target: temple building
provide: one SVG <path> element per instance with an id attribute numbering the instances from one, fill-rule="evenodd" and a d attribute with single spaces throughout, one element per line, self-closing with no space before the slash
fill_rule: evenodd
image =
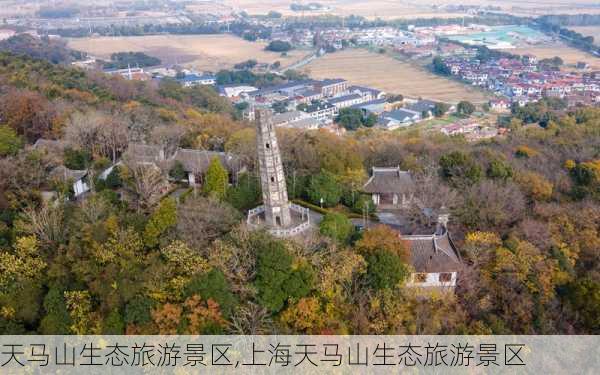
<path id="1" fill-rule="evenodd" d="M 409 171 L 401 171 L 399 167 L 393 168 L 385 168 L 373 167 L 372 171 L 372 175 L 363 188 L 363 191 L 371 195 L 373 202 L 379 209 L 399 209 L 408 207 L 413 201 L 414 190 L 415 184 Z"/>
<path id="2" fill-rule="evenodd" d="M 424 287 L 453 288 L 456 286 L 458 275 L 463 265 L 460 254 L 452 240 L 448 231 L 447 226 L 449 216 L 443 213 L 438 219 L 438 224 L 435 233 L 431 235 L 413 235 L 403 236 L 401 237 L 409 243 L 411 255 L 411 263 L 415 271 L 408 281 L 407 285 L 411 287 Z"/>

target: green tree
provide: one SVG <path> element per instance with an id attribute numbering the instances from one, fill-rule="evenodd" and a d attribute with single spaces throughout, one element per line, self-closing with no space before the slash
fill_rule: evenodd
<path id="1" fill-rule="evenodd" d="M 81 150 L 76 150 L 69 148 L 64 149 L 64 164 L 67 168 L 75 170 L 82 170 L 86 169 L 90 166 L 92 159 L 91 155 L 87 151 Z"/>
<path id="2" fill-rule="evenodd" d="M 292 45 L 288 42 L 283 41 L 279 40 L 274 40 L 269 43 L 265 49 L 269 51 L 278 52 L 286 52 L 291 50 L 292 49 Z"/>
<path id="3" fill-rule="evenodd" d="M 14 246 L 14 251 L 4 251 L 0 250 L 0 303 L 3 295 L 10 295 L 16 292 L 17 294 L 26 284 L 39 285 L 43 276 L 43 270 L 48 266 L 40 255 L 39 242 L 35 236 L 24 237 L 19 238 Z"/>
<path id="4" fill-rule="evenodd" d="M 119 166 L 115 166 L 111 172 L 110 172 L 106 178 L 105 182 L 105 186 L 108 188 L 113 189 L 117 189 L 123 186 L 123 182 L 121 176 L 121 170 Z"/>
<path id="5" fill-rule="evenodd" d="M 177 160 L 169 171 L 169 176 L 175 180 L 180 181 L 186 178 L 187 174 L 182 163 L 178 161 Z"/>
<path id="6" fill-rule="evenodd" d="M 351 236 L 354 230 L 352 222 L 344 215 L 339 213 L 328 213 L 320 224 L 319 226 L 320 230 L 320 233 L 335 240 L 341 244 L 347 243 Z"/>
<path id="7" fill-rule="evenodd" d="M 377 250 L 366 257 L 368 265 L 367 272 L 367 277 L 370 285 L 375 289 L 390 289 L 396 286 L 401 282 L 407 279 L 410 274 L 408 267 L 404 264 L 399 256 L 389 251 L 383 250 Z"/>
<path id="8" fill-rule="evenodd" d="M 593 197 L 600 197 L 600 160 L 594 160 L 586 162 L 577 163 L 576 166 L 570 169 L 571 178 L 572 178 L 576 185 L 574 189 L 575 196 L 579 198 L 589 195 Z"/>
<path id="9" fill-rule="evenodd" d="M 198 295 L 205 300 L 211 299 L 217 302 L 224 317 L 227 318 L 232 314 L 234 309 L 237 304 L 237 299 L 231 291 L 229 284 L 222 271 L 216 268 L 212 268 L 209 272 L 196 276 L 189 282 L 185 288 L 184 295 L 186 298 Z"/>
<path id="10" fill-rule="evenodd" d="M 588 277 L 587 277 L 569 285 L 566 289 L 566 296 L 572 308 L 580 318 L 581 321 L 588 332 L 598 332 L 600 329 L 600 283 L 597 282 Z"/>
<path id="11" fill-rule="evenodd" d="M 482 171 L 480 166 L 473 160 L 471 156 L 460 151 L 454 151 L 441 157 L 439 164 L 440 164 L 442 177 L 455 184 L 459 184 L 465 182 L 471 184 L 477 183 L 482 178 Z"/>
<path id="12" fill-rule="evenodd" d="M 356 213 L 362 214 L 362 213 L 366 212 L 369 214 L 376 212 L 376 207 L 373 201 L 371 196 L 367 195 L 360 195 L 354 202 L 351 206 L 352 210 Z"/>
<path id="13" fill-rule="evenodd" d="M 204 185 L 203 189 L 206 194 L 213 195 L 219 199 L 223 199 L 227 191 L 228 185 L 228 173 L 221 163 L 218 157 L 214 157 L 211 161 L 206 174 Z"/>
<path id="14" fill-rule="evenodd" d="M 20 137 L 16 133 L 13 129 L 5 125 L 0 125 L 0 157 L 3 157 L 16 154 L 18 150 L 22 147 L 22 141 Z"/>
<path id="15" fill-rule="evenodd" d="M 457 108 L 457 113 L 460 115 L 465 116 L 469 116 L 476 110 L 475 105 L 468 101 L 462 101 L 458 103 Z"/>
<path id="16" fill-rule="evenodd" d="M 436 102 L 432 111 L 433 115 L 437 117 L 441 117 L 445 115 L 448 111 L 450 107 L 449 106 L 449 105 L 444 103 L 438 102 L 437 104 Z"/>
<path id="17" fill-rule="evenodd" d="M 441 57 L 437 56 L 433 59 L 433 69 L 436 73 L 444 75 L 450 75 L 451 73 L 450 69 L 448 68 Z"/>
<path id="18" fill-rule="evenodd" d="M 102 334 L 107 335 L 121 335 L 125 333 L 125 324 L 123 318 L 121 314 L 117 308 L 114 308 L 108 315 L 104 320 L 102 326 Z"/>
<path id="19" fill-rule="evenodd" d="M 236 186 L 232 187 L 227 190 L 226 201 L 230 203 L 234 207 L 239 210 L 244 211 L 257 206 L 261 198 L 261 188 L 257 178 L 247 173 L 245 173 L 240 175 Z"/>
<path id="20" fill-rule="evenodd" d="M 344 108 L 339 111 L 338 117 L 337 115 L 336 122 L 338 123 L 348 130 L 355 130 L 362 126 L 363 126 L 363 115 L 361 110 L 357 108 Z"/>
<path id="21" fill-rule="evenodd" d="M 338 204 L 342 195 L 342 190 L 340 186 L 333 175 L 327 172 L 323 171 L 322 172 L 311 178 L 307 191 L 308 196 L 312 203 L 319 205 L 322 198 L 324 207 L 332 207 Z"/>
<path id="22" fill-rule="evenodd" d="M 45 315 L 40 323 L 40 333 L 46 335 L 64 335 L 69 334 L 71 320 L 66 305 L 63 294 L 64 292 L 59 288 L 55 287 L 51 287 L 45 297 L 43 305 L 45 311 Z"/>
<path id="23" fill-rule="evenodd" d="M 489 164 L 486 172 L 488 177 L 491 178 L 505 180 L 511 178 L 513 174 L 513 170 L 509 163 L 498 159 L 493 159 Z"/>
<path id="24" fill-rule="evenodd" d="M 279 312 L 290 298 L 298 299 L 307 296 L 312 288 L 314 276 L 313 272 L 309 265 L 305 264 L 294 266 L 294 259 L 288 252 L 284 246 L 283 242 L 267 238 L 263 238 L 257 245 L 258 252 L 255 285 L 258 291 L 258 299 L 261 304 L 273 312 Z"/>
<path id="25" fill-rule="evenodd" d="M 149 247 L 154 247 L 158 245 L 160 239 L 166 232 L 177 224 L 177 209 L 175 200 L 172 198 L 167 198 L 162 201 L 151 216 L 145 228 L 144 235 L 144 242 Z"/>
<path id="26" fill-rule="evenodd" d="M 155 302 L 147 296 L 143 295 L 136 295 L 133 299 L 129 301 L 125 308 L 125 313 L 124 320 L 126 324 L 130 324 L 143 325 L 148 323 L 152 321 L 151 311 L 155 306 Z"/>

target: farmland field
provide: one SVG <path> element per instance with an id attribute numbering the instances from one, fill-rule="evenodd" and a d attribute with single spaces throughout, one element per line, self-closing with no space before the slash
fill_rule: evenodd
<path id="1" fill-rule="evenodd" d="M 154 35 L 156 36 L 75 38 L 69 40 L 69 48 L 86 52 L 100 58 L 109 59 L 111 54 L 117 52 L 143 52 L 159 58 L 166 64 L 172 64 L 177 63 L 195 68 L 200 70 L 213 71 L 231 67 L 235 64 L 250 59 L 254 59 L 260 62 L 271 63 L 278 61 L 285 67 L 300 59 L 307 52 L 293 50 L 284 58 L 281 54 L 263 50 L 266 44 L 255 42 L 249 42 L 232 35 Z"/>
<path id="2" fill-rule="evenodd" d="M 562 43 L 554 43 L 554 44 L 524 48 L 510 49 L 506 51 L 508 52 L 516 54 L 532 54 L 540 59 L 545 58 L 551 58 L 557 56 L 563 59 L 564 63 L 567 65 L 574 65 L 579 61 L 588 63 L 592 69 L 600 69 L 600 58 L 594 56 L 585 52 L 566 45 Z"/>
<path id="3" fill-rule="evenodd" d="M 309 73 L 311 77 L 319 79 L 328 78 L 344 78 L 354 84 L 370 86 L 389 93 L 401 94 L 411 97 L 421 97 L 436 100 L 455 102 L 462 100 L 467 100 L 475 102 L 482 102 L 486 100 L 486 96 L 480 91 L 463 84 L 434 75 L 422 68 L 409 63 L 402 62 L 388 56 L 369 52 L 365 50 L 353 49 L 326 55 L 312 62 L 304 68 L 305 72 Z"/>
<path id="4" fill-rule="evenodd" d="M 326 11 L 305 12 L 305 15 L 316 14 L 358 15 L 370 18 L 380 17 L 384 19 L 399 18 L 407 18 L 456 17 L 466 14 L 452 13 L 445 10 L 443 6 L 462 4 L 468 5 L 499 6 L 503 12 L 526 16 L 549 14 L 600 13 L 600 9 L 597 5 L 597 0 L 539 0 L 533 1 L 511 0 L 467 0 L 458 2 L 454 0 L 321 0 L 316 2 L 330 8 Z M 294 12 L 290 10 L 291 0 L 224 0 L 220 2 L 214 1 L 206 3 L 220 6 L 224 5 L 236 11 L 244 10 L 251 14 L 265 14 L 272 10 L 280 12 L 286 15 L 302 15 L 302 12 Z"/>

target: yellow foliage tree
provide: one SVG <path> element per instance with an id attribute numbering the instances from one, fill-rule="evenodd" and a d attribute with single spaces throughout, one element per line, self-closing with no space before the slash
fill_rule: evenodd
<path id="1" fill-rule="evenodd" d="M 399 233 L 387 226 L 383 225 L 379 225 L 365 231 L 362 238 L 356 243 L 356 248 L 361 254 L 366 255 L 382 250 L 387 251 L 400 257 L 400 258 L 404 263 L 408 263 L 410 260 L 410 251 L 408 243 L 402 239 Z"/>
<path id="2" fill-rule="evenodd" d="M 517 174 L 516 180 L 524 191 L 525 191 L 530 198 L 536 201 L 545 201 L 549 200 L 552 196 L 553 190 L 553 184 L 541 175 L 537 173 L 528 171 Z"/>
<path id="3" fill-rule="evenodd" d="M 99 334 L 101 329 L 100 324 L 101 320 L 97 314 L 93 312 L 91 298 L 89 291 L 85 290 L 86 291 L 66 291 L 64 294 L 67 309 L 73 323 L 70 327 L 73 334 L 82 335 Z"/>
<path id="4" fill-rule="evenodd" d="M 23 282 L 36 280 L 42 276 L 42 271 L 46 268 L 47 264 L 39 257 L 38 250 L 38 242 L 35 236 L 20 237 L 15 244 L 13 252 L 4 251 L 0 251 L 0 294 L 8 292 L 9 290 L 19 286 Z"/>
<path id="5" fill-rule="evenodd" d="M 307 298 L 302 298 L 295 304 L 291 306 L 282 313 L 280 319 L 281 323 L 296 333 L 315 334 L 320 334 L 325 325 L 325 315 L 322 310 L 318 299 L 314 297 L 305 297 Z"/>

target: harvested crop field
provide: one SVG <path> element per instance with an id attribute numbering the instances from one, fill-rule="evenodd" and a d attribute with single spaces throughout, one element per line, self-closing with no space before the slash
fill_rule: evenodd
<path id="1" fill-rule="evenodd" d="M 585 52 L 566 45 L 562 43 L 552 43 L 554 44 L 524 48 L 510 49 L 506 52 L 523 55 L 524 54 L 532 54 L 540 59 L 558 56 L 563 59 L 564 63 L 567 65 L 566 68 L 573 67 L 578 62 L 587 62 L 592 69 L 600 69 L 600 58 L 594 56 Z"/>
<path id="2" fill-rule="evenodd" d="M 272 63 L 278 60 L 285 67 L 300 59 L 307 52 L 303 51 L 291 51 L 284 58 L 281 54 L 263 50 L 266 44 L 255 42 L 249 42 L 232 35 L 160 35 L 133 37 L 108 37 L 74 38 L 69 40 L 69 47 L 108 60 L 113 52 L 141 52 L 160 58 L 164 64 L 172 64 L 177 63 L 193 67 L 200 70 L 213 71 L 231 67 L 235 64 L 252 58 L 263 63 Z"/>
<path id="3" fill-rule="evenodd" d="M 401 94 L 411 97 L 421 97 L 436 100 L 451 102 L 457 102 L 461 100 L 468 100 L 474 102 L 482 102 L 486 101 L 486 95 L 480 91 L 467 85 L 437 76 L 418 66 L 397 60 L 389 56 L 373 53 L 359 49 L 353 49 L 326 55 L 308 64 L 303 70 L 308 73 L 314 78 L 320 79 L 327 78 L 344 78 L 354 84 L 369 86 L 390 93 Z"/>
<path id="4" fill-rule="evenodd" d="M 236 11 L 244 10 L 251 14 L 266 14 L 272 10 L 280 12 L 286 15 L 297 15 L 295 16 L 324 14 L 347 15 L 357 15 L 369 18 L 380 18 L 384 19 L 403 18 L 460 17 L 468 13 L 450 12 L 445 7 L 451 5 L 455 6 L 459 4 L 499 7 L 501 12 L 525 16 L 532 16 L 546 14 L 567 14 L 582 13 L 598 14 L 600 10 L 597 6 L 597 0 L 532 0 L 528 1 L 518 0 L 471 0 L 459 2 L 455 0 L 320 0 L 315 2 L 328 8 L 318 11 L 292 12 L 289 5 L 293 2 L 303 3 L 299 1 L 283 0 L 213 0 L 202 2 L 211 6 L 214 13 L 218 6 L 224 6 Z"/>

